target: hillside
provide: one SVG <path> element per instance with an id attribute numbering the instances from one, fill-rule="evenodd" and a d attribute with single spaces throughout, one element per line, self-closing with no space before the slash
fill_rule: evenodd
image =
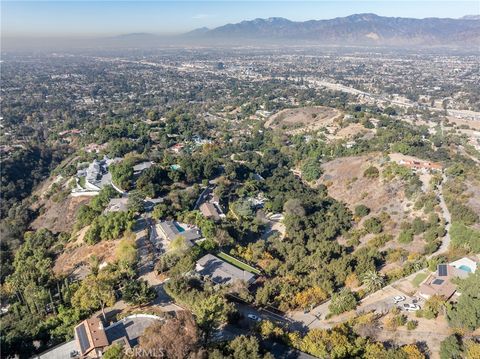
<path id="1" fill-rule="evenodd" d="M 191 32 L 185 35 L 204 40 L 239 40 L 260 41 L 264 40 L 301 41 L 319 44 L 386 45 L 390 46 L 413 45 L 463 45 L 480 43 L 480 21 L 476 19 L 469 19 L 431 18 L 419 19 L 395 17 L 385 17 L 372 14 L 355 14 L 346 17 L 342 17 L 326 20 L 312 20 L 301 22 L 292 21 L 282 18 L 255 19 L 234 24 L 228 24 L 209 30 L 202 29 Z"/>
<path id="2" fill-rule="evenodd" d="M 318 182 L 327 186 L 329 195 L 338 200 L 347 204 L 353 213 L 359 205 L 367 206 L 369 213 L 363 216 L 356 216 L 356 223 L 353 237 L 359 239 L 359 244 L 364 245 L 380 233 L 392 236 L 393 241 L 387 243 L 385 248 L 403 248 L 410 252 L 422 253 L 426 243 L 422 234 L 415 235 L 408 243 L 402 243 L 398 241 L 399 236 L 403 231 L 406 223 L 412 223 L 418 218 L 428 222 L 428 216 L 415 206 L 415 201 L 427 192 L 418 187 L 413 194 L 409 194 L 410 186 L 409 182 L 399 177 L 389 177 L 386 173 L 390 171 L 389 167 L 394 163 L 378 153 L 374 153 L 366 155 L 340 158 L 322 164 L 324 174 Z M 372 218 L 381 219 L 383 229 L 378 232 L 364 232 L 367 221 Z M 423 188 L 428 188 L 431 177 L 430 173 L 418 176 Z M 374 167 L 379 170 L 379 176 L 371 177 L 366 175 L 368 169 Z M 396 156 L 390 155 L 391 160 Z M 347 234 L 346 238 L 353 238 Z M 383 247 L 383 242 L 379 247 Z"/>

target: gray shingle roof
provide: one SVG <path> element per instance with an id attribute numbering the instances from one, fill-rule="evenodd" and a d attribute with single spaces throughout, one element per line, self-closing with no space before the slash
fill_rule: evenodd
<path id="1" fill-rule="evenodd" d="M 200 258 L 197 262 L 197 272 L 203 276 L 209 277 L 213 282 L 220 284 L 231 284 L 237 280 L 243 280 L 249 284 L 255 277 L 255 275 L 249 272 L 243 270 L 232 265 L 217 257 L 210 254 L 208 254 Z"/>

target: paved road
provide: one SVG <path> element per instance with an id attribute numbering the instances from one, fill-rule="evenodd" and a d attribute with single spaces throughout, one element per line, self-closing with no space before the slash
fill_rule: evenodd
<path id="1" fill-rule="evenodd" d="M 257 309 L 250 305 L 239 303 L 235 303 L 237 310 L 247 319 L 248 314 L 252 314 L 264 320 L 268 320 L 278 324 L 282 326 L 288 326 L 292 321 L 288 318 L 269 311 L 265 309 Z"/>
<path id="2" fill-rule="evenodd" d="M 450 234 L 451 220 L 451 215 L 445 201 L 443 194 L 443 185 L 447 180 L 446 174 L 444 172 L 442 175 L 442 181 L 439 185 L 437 191 L 438 196 L 440 201 L 440 206 L 442 213 L 442 215 L 446 223 L 445 228 L 446 233 L 442 240 L 442 243 L 438 250 L 427 257 L 430 258 L 437 255 L 442 254 L 447 252 L 449 248 L 451 240 Z"/>
<path id="3" fill-rule="evenodd" d="M 331 301 L 327 301 L 316 307 L 309 312 L 297 311 L 289 313 L 292 323 L 289 325 L 296 330 L 305 331 L 314 328 L 320 328 L 327 329 L 346 321 L 354 316 L 363 312 L 368 312 L 374 310 L 385 313 L 395 305 L 392 301 L 394 296 L 404 296 L 408 299 L 403 303 L 411 303 L 411 297 L 406 293 L 397 288 L 397 284 L 404 280 L 411 281 L 418 273 L 425 271 L 423 269 L 414 273 L 407 277 L 402 278 L 367 296 L 361 301 L 355 311 L 347 312 L 327 320 L 325 318 L 329 311 L 328 307 Z"/>

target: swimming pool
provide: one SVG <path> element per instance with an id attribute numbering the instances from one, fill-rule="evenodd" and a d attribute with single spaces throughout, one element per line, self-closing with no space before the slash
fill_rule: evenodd
<path id="1" fill-rule="evenodd" d="M 178 229 L 179 233 L 184 232 L 185 230 L 184 228 L 179 225 L 179 224 L 175 222 L 174 224 L 177 229 Z"/>
<path id="2" fill-rule="evenodd" d="M 465 265 L 461 265 L 457 268 L 467 272 L 471 273 L 472 272 L 471 268 Z"/>

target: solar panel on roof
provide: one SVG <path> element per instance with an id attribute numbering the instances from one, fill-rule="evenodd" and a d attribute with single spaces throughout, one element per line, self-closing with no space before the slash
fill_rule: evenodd
<path id="1" fill-rule="evenodd" d="M 85 326 L 82 322 L 82 324 L 76 328 L 76 332 L 82 354 L 86 352 L 86 351 L 90 346 L 90 345 Z"/>
<path id="2" fill-rule="evenodd" d="M 439 285 L 443 283 L 445 281 L 441 279 L 436 279 L 431 283 L 435 285 Z"/>
<path id="3" fill-rule="evenodd" d="M 438 275 L 441 276 L 447 276 L 447 265 L 445 264 L 441 264 L 439 265 L 438 266 Z"/>

